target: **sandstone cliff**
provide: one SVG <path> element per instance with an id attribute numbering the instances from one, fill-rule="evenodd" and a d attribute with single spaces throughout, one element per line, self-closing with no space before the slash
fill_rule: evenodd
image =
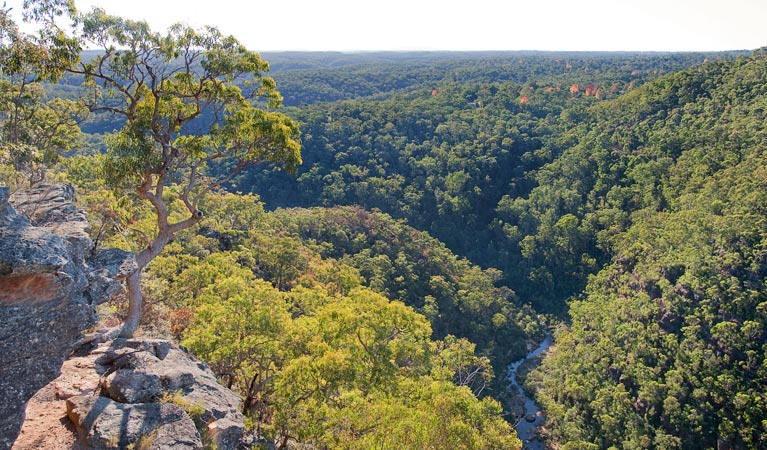
<path id="1" fill-rule="evenodd" d="M 65 358 L 81 336 L 82 331 L 94 325 L 96 320 L 94 307 L 122 288 L 118 278 L 131 269 L 132 255 L 116 249 L 94 251 L 87 233 L 88 225 L 84 213 L 74 206 L 74 190 L 71 185 L 54 185 L 21 192 L 9 199 L 9 189 L 0 186 L 0 344 L 0 411 L 0 449 L 8 449 L 17 435 L 22 422 L 26 401 L 39 389 L 56 377 Z"/>
<path id="2" fill-rule="evenodd" d="M 132 254 L 116 249 L 95 249 L 87 233 L 88 224 L 84 213 L 75 207 L 74 189 L 70 185 L 62 184 L 21 191 L 9 197 L 8 189 L 0 186 L 0 411 L 0 449 L 120 449 L 124 448 L 167 449 L 201 449 L 210 442 L 220 450 L 237 448 L 242 438 L 244 419 L 238 409 L 239 397 L 217 383 L 211 371 L 182 348 L 161 340 L 122 339 L 86 342 L 82 333 L 96 324 L 95 307 L 123 289 L 120 280 L 136 268 Z"/>

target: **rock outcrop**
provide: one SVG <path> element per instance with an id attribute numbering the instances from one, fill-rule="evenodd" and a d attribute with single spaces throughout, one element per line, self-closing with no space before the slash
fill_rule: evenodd
<path id="1" fill-rule="evenodd" d="M 81 349 L 63 364 L 61 375 L 38 392 L 29 403 L 27 420 L 12 450 L 54 450 L 65 448 L 81 450 L 138 448 L 146 449 L 200 450 L 204 448 L 227 450 L 243 448 L 244 418 L 239 410 L 240 398 L 218 383 L 210 369 L 182 348 L 167 341 L 152 339 L 116 339 L 103 343 L 86 344 L 91 350 Z"/>
<path id="2" fill-rule="evenodd" d="M 8 188 L 0 188 L 0 376 L 0 450 L 115 449 L 133 448 L 152 449 L 200 449 L 214 447 L 220 450 L 233 450 L 241 446 L 245 420 L 239 410 L 240 398 L 218 383 L 210 369 L 182 348 L 168 341 L 152 339 L 119 339 L 111 340 L 84 338 L 82 333 L 96 324 L 95 306 L 122 290 L 121 280 L 137 268 L 133 255 L 117 249 L 95 249 L 87 233 L 88 224 L 84 213 L 75 207 L 74 189 L 64 184 L 17 192 L 9 198 Z"/>
<path id="3" fill-rule="evenodd" d="M 180 406 L 167 403 L 145 403 L 137 405 L 128 405 L 113 401 L 106 397 L 96 396 L 85 396 L 72 399 L 67 403 L 68 415 L 77 425 L 82 434 L 83 443 L 93 449 L 126 449 L 132 444 L 135 448 L 173 450 L 201 450 L 203 445 L 194 423 Z"/>
<path id="4" fill-rule="evenodd" d="M 182 348 L 167 341 L 147 339 L 118 339 L 100 345 L 78 363 L 82 366 L 91 367 L 99 376 L 99 384 L 92 393 L 72 396 L 66 400 L 67 415 L 78 432 L 80 444 L 96 449 L 122 449 L 143 439 L 142 448 L 173 449 L 202 449 L 204 444 L 223 450 L 232 450 L 237 448 L 243 436 L 244 418 L 239 409 L 240 397 L 219 384 L 210 369 Z"/>
<path id="5" fill-rule="evenodd" d="M 61 184 L 17 192 L 11 197 L 7 188 L 0 186 L 0 344 L 0 411 L 0 450 L 10 448 L 17 436 L 23 420 L 26 402 L 37 391 L 58 376 L 62 363 L 81 337 L 81 333 L 96 323 L 95 306 L 123 289 L 119 279 L 135 269 L 135 261 L 130 253 L 115 249 L 95 251 L 87 233 L 88 224 L 84 213 L 75 207 L 74 190 L 71 185 Z"/>

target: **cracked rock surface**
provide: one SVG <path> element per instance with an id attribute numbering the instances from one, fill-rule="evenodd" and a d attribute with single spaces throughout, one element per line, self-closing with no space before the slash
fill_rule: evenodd
<path id="1" fill-rule="evenodd" d="M 0 187 L 0 405 L 4 413 L 0 418 L 0 450 L 9 449 L 17 436 L 23 421 L 26 403 L 37 391 L 59 375 L 61 365 L 84 331 L 96 323 L 95 306 L 107 300 L 122 289 L 121 279 L 135 269 L 133 254 L 115 249 L 94 250 L 92 242 L 87 233 L 89 226 L 83 211 L 76 207 L 73 187 L 68 184 L 56 184 L 16 192 L 11 196 L 7 187 Z"/>
<path id="2" fill-rule="evenodd" d="M 192 450 L 211 448 L 230 450 L 240 448 L 244 432 L 244 418 L 239 409 L 240 398 L 218 383 L 209 368 L 182 348 L 168 341 L 153 339 L 116 339 L 77 350 L 77 354 L 64 363 L 61 376 L 39 391 L 28 404 L 28 417 L 13 450 L 55 450 L 62 448 L 77 450 L 104 449 L 114 450 L 127 448 Z"/>

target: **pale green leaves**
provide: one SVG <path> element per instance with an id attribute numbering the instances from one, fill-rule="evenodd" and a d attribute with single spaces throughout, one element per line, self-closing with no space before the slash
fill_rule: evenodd
<path id="1" fill-rule="evenodd" d="M 236 387 L 245 399 L 244 410 L 255 420 L 262 433 L 274 439 L 281 450 L 290 439 L 322 448 L 355 449 L 421 449 L 428 448 L 485 449 L 518 448 L 520 444 L 500 415 L 500 406 L 493 399 L 477 400 L 468 387 L 491 373 L 487 359 L 474 357 L 474 345 L 465 340 L 451 337 L 435 344 L 431 339 L 431 328 L 426 318 L 399 302 L 393 302 L 365 288 L 354 288 L 346 295 L 329 296 L 319 286 L 282 292 L 254 277 L 250 271 L 237 269 L 232 258 L 215 256 L 209 257 L 205 272 L 197 272 L 187 280 L 201 280 L 207 287 L 197 288 L 195 319 L 186 332 L 185 344 L 208 363 L 224 381 Z"/>
<path id="2" fill-rule="evenodd" d="M 267 161 L 281 163 L 285 170 L 292 174 L 301 162 L 300 143 L 296 139 L 298 135 L 298 123 L 284 115 L 255 108 L 247 107 L 241 109 L 226 118 L 222 127 L 214 129 L 214 135 L 222 147 L 232 150 L 239 158 L 245 161 Z"/>
<path id="3" fill-rule="evenodd" d="M 108 15 L 104 10 L 95 9 L 81 16 L 80 38 L 104 50 L 74 72 L 85 75 L 91 94 L 90 108 L 95 111 L 106 111 L 123 117 L 126 121 L 125 127 L 109 141 L 115 156 L 126 157 L 129 161 L 113 161 L 104 168 L 114 173 L 107 178 L 131 177 L 132 183 L 143 190 L 152 185 L 159 193 L 165 183 L 174 182 L 187 186 L 182 194 L 192 213 L 197 199 L 188 198 L 191 193 L 199 194 L 218 186 L 251 164 L 270 162 L 293 172 L 301 161 L 298 123 L 277 112 L 263 110 L 255 106 L 260 102 L 271 108 L 279 106 L 281 99 L 273 79 L 262 76 L 269 68 L 257 53 L 247 50 L 240 42 L 212 27 L 197 29 L 181 24 L 173 25 L 164 35 L 152 31 L 146 23 Z M 216 172 L 209 170 L 211 161 L 219 161 Z"/>

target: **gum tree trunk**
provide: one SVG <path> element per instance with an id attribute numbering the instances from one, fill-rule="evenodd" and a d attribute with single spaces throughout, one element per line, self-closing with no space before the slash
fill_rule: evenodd
<path id="1" fill-rule="evenodd" d="M 141 289 L 141 275 L 144 268 L 157 256 L 161 253 L 164 248 L 170 241 L 175 233 L 182 228 L 175 226 L 163 227 L 150 245 L 139 253 L 136 258 L 137 266 L 136 271 L 129 275 L 126 279 L 126 287 L 129 304 L 127 317 L 119 336 L 125 338 L 132 338 L 140 325 L 143 301 Z M 191 222 L 187 227 L 192 226 Z"/>
<path id="2" fill-rule="evenodd" d="M 126 282 L 127 293 L 129 302 L 128 314 L 126 320 L 120 333 L 120 337 L 127 338 L 131 338 L 137 330 L 140 324 L 141 313 L 143 300 L 141 290 L 141 271 L 140 268 L 127 277 Z"/>

